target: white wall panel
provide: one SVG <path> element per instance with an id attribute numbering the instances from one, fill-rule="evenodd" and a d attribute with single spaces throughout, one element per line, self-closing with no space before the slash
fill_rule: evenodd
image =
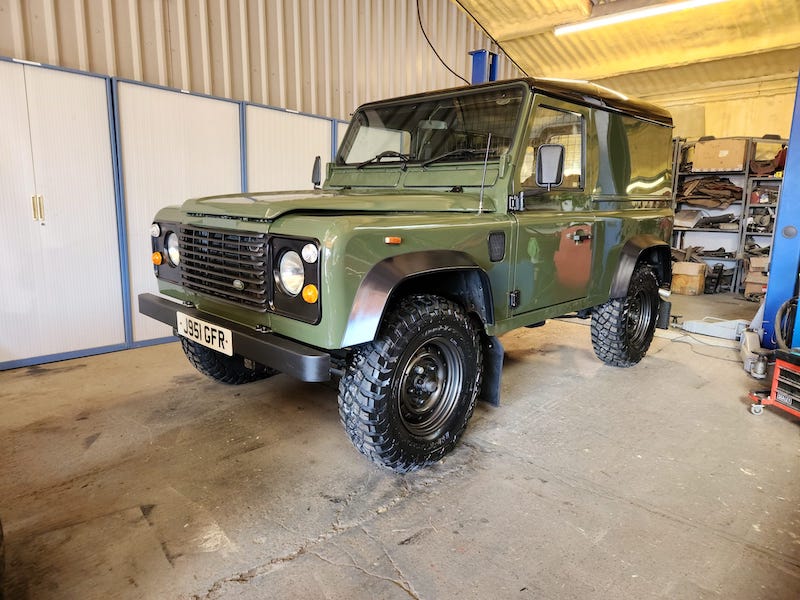
<path id="1" fill-rule="evenodd" d="M 320 155 L 323 165 L 331 160 L 331 122 L 327 120 L 255 106 L 246 106 L 248 191 L 306 190 L 312 188 L 311 175 L 315 157 Z"/>
<path id="2" fill-rule="evenodd" d="M 118 88 L 121 162 L 127 220 L 127 229 L 133 314 L 133 337 L 136 342 L 172 335 L 170 328 L 138 313 L 138 293 L 158 291 L 152 267 L 149 229 L 154 215 L 163 206 L 182 203 L 186 198 L 241 191 L 239 104 L 133 84 L 119 83 Z"/>

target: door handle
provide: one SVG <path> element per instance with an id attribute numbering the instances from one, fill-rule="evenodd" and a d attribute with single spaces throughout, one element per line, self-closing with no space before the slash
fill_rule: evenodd
<path id="1" fill-rule="evenodd" d="M 585 231 L 581 229 L 579 229 L 570 236 L 569 236 L 577 245 L 587 240 L 590 240 L 592 237 L 591 233 Z"/>
<path id="2" fill-rule="evenodd" d="M 42 195 L 37 195 L 38 201 L 38 209 L 40 220 L 43 221 L 45 220 L 44 205 L 44 200 Z"/>
<path id="3" fill-rule="evenodd" d="M 35 221 L 36 221 L 40 220 L 39 213 L 39 208 L 36 195 L 32 195 L 31 197 L 33 213 L 33 217 Z"/>

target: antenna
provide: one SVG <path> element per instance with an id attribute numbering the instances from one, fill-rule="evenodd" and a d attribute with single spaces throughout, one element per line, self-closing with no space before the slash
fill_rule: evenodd
<path id="1" fill-rule="evenodd" d="M 489 152 L 491 144 L 492 135 L 491 131 L 488 135 L 487 144 L 484 162 L 482 180 L 480 192 L 479 207 L 479 213 L 483 213 L 483 202 L 485 182 Z"/>

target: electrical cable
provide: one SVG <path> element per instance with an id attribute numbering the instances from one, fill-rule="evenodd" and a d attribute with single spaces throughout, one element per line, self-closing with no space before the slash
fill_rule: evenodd
<path id="1" fill-rule="evenodd" d="M 505 50 L 500 44 L 473 15 L 471 11 L 466 8 L 460 0 L 455 0 L 459 6 L 472 20 L 476 24 L 477 24 L 490 40 L 494 44 L 502 51 L 505 56 L 524 76 L 529 77 L 529 75 Z"/>
<path id="2" fill-rule="evenodd" d="M 437 58 L 446 69 L 456 77 L 468 85 L 471 85 L 469 81 L 457 73 L 445 63 L 445 62 L 439 54 L 431 42 L 423 26 L 421 17 L 420 0 L 416 0 L 417 13 L 419 26 L 422 33 L 429 46 Z"/>
<path id="3" fill-rule="evenodd" d="M 719 356 L 698 351 L 694 346 L 694 342 L 707 346 L 727 349 L 735 352 L 735 349 L 724 346 L 708 343 L 698 339 L 690 335 L 683 335 L 683 336 L 669 340 L 672 343 L 681 343 L 689 345 L 693 353 L 705 357 L 728 362 L 732 362 L 740 364 L 742 363 L 741 359 L 732 359 Z M 691 341 L 684 339 L 688 337 Z"/>

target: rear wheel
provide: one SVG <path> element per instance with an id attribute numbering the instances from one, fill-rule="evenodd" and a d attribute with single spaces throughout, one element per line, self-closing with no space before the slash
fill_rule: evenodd
<path id="1" fill-rule="evenodd" d="M 251 363 L 239 355 L 229 356 L 220 353 L 185 338 L 180 338 L 183 350 L 192 365 L 203 374 L 219 382 L 234 385 L 247 383 L 263 379 L 274 375 L 279 372 L 258 363 Z"/>
<path id="2" fill-rule="evenodd" d="M 351 440 L 358 450 L 378 464 L 399 472 L 414 470 L 439 460 L 452 449 L 465 429 L 474 409 L 482 374 L 482 351 L 477 328 L 459 306 L 443 298 L 434 296 L 414 296 L 403 300 L 387 318 L 377 340 L 356 349 L 351 355 L 339 388 L 339 405 L 340 417 Z"/>
<path id="3" fill-rule="evenodd" d="M 591 337 L 594 350 L 598 358 L 607 364 L 620 367 L 629 367 L 639 363 L 649 348 L 653 338 L 659 309 L 658 281 L 651 267 L 640 263 L 633 272 L 626 297 L 613 299 L 594 309 L 592 316 Z"/>

